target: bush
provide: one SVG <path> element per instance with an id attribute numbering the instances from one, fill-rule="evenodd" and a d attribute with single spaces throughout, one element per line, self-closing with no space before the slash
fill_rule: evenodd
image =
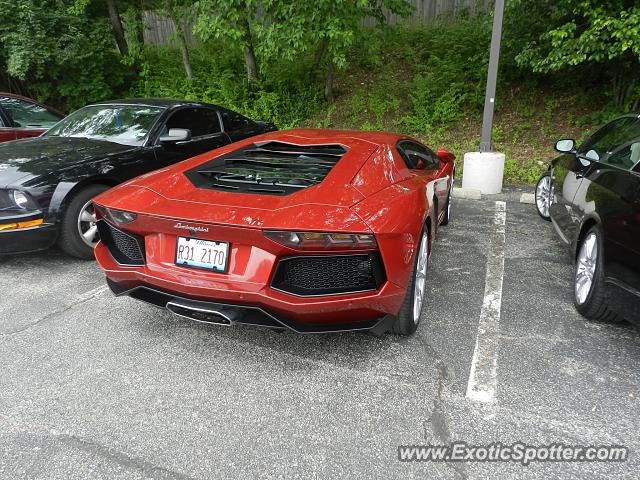
<path id="1" fill-rule="evenodd" d="M 488 49 L 490 37 L 490 28 L 486 17 L 462 18 L 454 23 L 441 23 L 424 30 L 422 40 L 425 47 L 421 54 L 427 57 L 420 63 L 412 84 L 409 105 L 411 111 L 400 120 L 400 124 L 408 129 L 411 133 L 418 134 L 428 132 L 436 128 L 441 130 L 460 118 L 467 107 L 476 107 L 482 105 L 483 99 L 484 82 L 488 60 Z"/>
<path id="2" fill-rule="evenodd" d="M 178 50 L 165 47 L 148 47 L 143 51 L 139 78 L 129 92 L 130 96 L 182 98 L 216 104 L 233 110 L 255 119 L 271 121 L 281 128 L 294 128 L 319 110 L 322 98 L 321 93 L 317 88 L 311 88 L 300 81 L 290 81 L 282 72 L 264 76 L 273 80 L 261 82 L 255 88 L 249 88 L 246 82 L 243 63 L 232 60 L 241 57 L 237 55 L 211 55 L 216 51 L 229 51 L 222 45 L 200 44 L 192 48 L 190 53 L 194 76 L 193 80 L 189 82 L 184 73 Z"/>

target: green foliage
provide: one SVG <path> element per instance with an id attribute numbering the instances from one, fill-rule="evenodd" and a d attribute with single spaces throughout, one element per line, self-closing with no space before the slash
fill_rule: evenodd
<path id="1" fill-rule="evenodd" d="M 319 90 L 299 82 L 291 81 L 286 77 L 280 80 L 264 81 L 260 82 L 253 88 L 242 82 L 242 65 L 235 55 L 221 56 L 210 55 L 211 51 L 228 51 L 224 44 L 213 44 L 207 43 L 194 48 L 191 50 L 195 76 L 191 82 L 186 78 L 177 53 L 167 48 L 146 48 L 143 52 L 143 59 L 139 79 L 130 90 L 129 95 L 136 97 L 162 97 L 191 99 L 221 105 L 244 114 L 252 118 L 272 121 L 280 128 L 294 128 L 319 110 L 321 95 Z M 269 77 L 276 78 L 277 74 Z"/>
<path id="2" fill-rule="evenodd" d="M 18 89 L 67 110 L 92 101 L 124 96 L 188 98 L 222 105 L 254 118 L 274 121 L 281 129 L 306 125 L 324 128 L 351 128 L 369 130 L 395 130 L 411 134 L 435 146 L 442 143 L 459 153 L 476 149 L 488 57 L 491 17 L 460 15 L 417 28 L 389 27 L 362 28 L 365 16 L 381 19 L 382 6 L 402 15 L 410 12 L 407 0 L 197 0 L 116 0 L 122 16 L 128 50 L 125 56 L 118 54 L 105 0 L 0 0 L 0 69 Z M 631 0 L 507 0 L 494 141 L 507 153 L 506 182 L 535 182 L 541 170 L 551 137 L 565 131 L 576 137 L 640 101 L 640 4 Z M 184 26 L 191 15 L 196 21 L 197 44 L 190 45 L 180 30 L 164 46 L 145 46 L 142 41 L 141 9 L 158 10 Z M 326 105 L 317 72 L 332 71 L 335 66 L 336 102 Z M 253 78 L 249 70 L 251 58 L 257 63 Z M 607 106 L 600 99 L 603 94 L 614 100 Z M 193 70 L 192 80 L 184 72 Z"/>
<path id="3" fill-rule="evenodd" d="M 601 125 L 607 123 L 616 117 L 624 113 L 626 113 L 613 104 L 609 104 L 604 108 L 594 110 L 580 116 L 576 120 L 576 126 L 582 126 Z"/>
<path id="4" fill-rule="evenodd" d="M 542 173 L 546 170 L 547 166 L 546 164 L 534 160 L 518 161 L 508 154 L 505 158 L 504 177 L 505 183 L 518 184 L 531 184 L 536 183 Z"/>
<path id="5" fill-rule="evenodd" d="M 410 132 L 416 134 L 428 132 L 434 129 L 444 129 L 463 115 L 466 107 L 481 106 L 488 58 L 488 47 L 490 35 L 489 22 L 484 18 L 461 18 L 455 23 L 434 25 L 422 32 L 423 49 L 421 53 L 422 61 L 414 78 L 409 101 L 411 112 L 400 120 L 400 124 Z"/>
<path id="6" fill-rule="evenodd" d="M 572 66 L 587 62 L 600 62 L 622 58 L 628 55 L 640 60 L 640 6 L 636 1 L 614 0 L 604 2 L 597 0 L 564 0 L 560 2 L 554 2 L 548 12 L 554 12 L 550 17 L 555 24 L 540 35 L 538 43 L 529 43 L 518 56 L 519 63 L 533 66 L 534 71 L 546 72 L 559 70 L 567 66 Z"/>
<path id="7" fill-rule="evenodd" d="M 609 93 L 619 108 L 631 108 L 640 106 L 640 92 L 637 88 L 640 71 L 640 4 L 635 0 L 564 0 L 558 1 L 542 0 L 511 0 L 510 11 L 518 18 L 545 18 L 545 23 L 540 30 L 530 29 L 514 54 L 515 61 L 520 67 L 540 73 L 576 72 L 578 67 L 589 66 L 591 77 L 606 76 L 611 80 L 612 86 Z M 513 34 L 519 30 L 514 27 Z"/>
<path id="8" fill-rule="evenodd" d="M 352 120 L 348 127 L 356 129 L 360 128 L 364 130 L 385 130 L 389 122 L 389 118 L 394 119 L 400 111 L 400 99 L 390 90 L 398 85 L 381 79 L 380 83 L 374 82 L 370 89 L 362 88 L 355 92 L 346 102 L 347 106 L 350 111 Z"/>
<path id="9" fill-rule="evenodd" d="M 8 75 L 26 82 L 31 93 L 41 99 L 63 107 L 74 108 L 82 105 L 89 101 L 111 97 L 121 90 L 126 81 L 127 70 L 119 63 L 108 24 L 106 19 L 89 15 L 78 16 L 70 12 L 73 1 L 53 0 L 16 0 L 0 2 L 0 43 Z"/>
<path id="10" fill-rule="evenodd" d="M 249 25 L 249 19 L 255 18 L 257 14 L 258 0 L 198 0 L 195 5 L 199 13 L 197 22 L 194 30 L 205 40 L 213 39 L 220 40 L 227 42 L 238 42 L 243 46 L 248 45 L 250 32 L 248 31 Z"/>

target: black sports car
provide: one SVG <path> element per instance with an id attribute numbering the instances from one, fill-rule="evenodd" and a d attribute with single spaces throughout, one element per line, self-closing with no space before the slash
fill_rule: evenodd
<path id="1" fill-rule="evenodd" d="M 98 239 L 91 199 L 109 188 L 134 177 L 175 163 L 241 139 L 276 130 L 272 123 L 254 121 L 219 106 L 187 101 L 163 99 L 131 99 L 97 103 L 84 107 L 63 119 L 40 137 L 0 144 L 0 254 L 24 252 L 46 249 L 56 242 L 66 252 L 79 258 L 92 258 L 92 250 Z"/>
<path id="2" fill-rule="evenodd" d="M 553 161 L 549 170 L 539 180 L 536 190 L 536 207 L 543 218 L 550 219 L 562 240 L 568 244 L 575 264 L 574 302 L 578 311 L 589 318 L 613 321 L 624 318 L 640 325 L 640 115 L 634 114 L 618 117 L 590 136 L 579 148 L 573 139 L 559 140 L 554 148 L 563 155 Z"/>

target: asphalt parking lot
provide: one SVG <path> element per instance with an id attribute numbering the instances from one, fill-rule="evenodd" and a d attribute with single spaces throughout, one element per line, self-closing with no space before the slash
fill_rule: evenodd
<path id="1" fill-rule="evenodd" d="M 452 224 L 440 229 L 432 257 L 427 310 L 417 334 L 409 338 L 352 334 L 303 336 L 247 327 L 227 328 L 193 324 L 128 298 L 115 298 L 105 288 L 102 274 L 94 263 L 72 260 L 55 251 L 0 259 L 0 479 L 95 479 L 334 478 L 498 478 L 585 479 L 638 478 L 640 367 L 640 336 L 631 326 L 589 322 L 576 313 L 571 303 L 572 269 L 563 246 L 550 225 L 539 218 L 532 205 L 518 203 L 519 192 L 513 191 L 496 199 L 455 200 Z M 447 443 L 458 440 L 471 444 L 510 443 L 586 445 L 620 444 L 630 448 L 630 460 L 622 463 L 536 463 L 528 466 L 512 463 L 408 463 L 398 461 L 398 446 Z M 495 258 L 496 200 L 505 201 L 504 266 L 499 314 L 488 330 L 478 328 L 486 318 L 483 306 L 487 268 Z M 471 370 L 487 368 L 487 359 L 478 358 L 478 341 L 492 354 L 490 378 L 480 382 L 493 388 L 490 402 L 475 401 L 467 397 Z"/>

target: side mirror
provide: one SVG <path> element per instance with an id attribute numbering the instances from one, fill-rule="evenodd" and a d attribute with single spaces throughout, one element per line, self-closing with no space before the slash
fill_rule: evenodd
<path id="1" fill-rule="evenodd" d="M 554 147 L 557 152 L 562 153 L 574 153 L 576 150 L 576 143 L 574 139 L 561 139 L 556 142 Z"/>
<path id="2" fill-rule="evenodd" d="M 191 140 L 191 134 L 190 130 L 186 129 L 173 128 L 168 130 L 168 134 L 162 136 L 158 139 L 162 143 L 174 143 L 187 141 Z"/>
<path id="3" fill-rule="evenodd" d="M 440 147 L 437 151 L 437 155 L 438 157 L 442 162 L 449 163 L 454 161 L 456 157 L 455 155 L 446 149 Z"/>

